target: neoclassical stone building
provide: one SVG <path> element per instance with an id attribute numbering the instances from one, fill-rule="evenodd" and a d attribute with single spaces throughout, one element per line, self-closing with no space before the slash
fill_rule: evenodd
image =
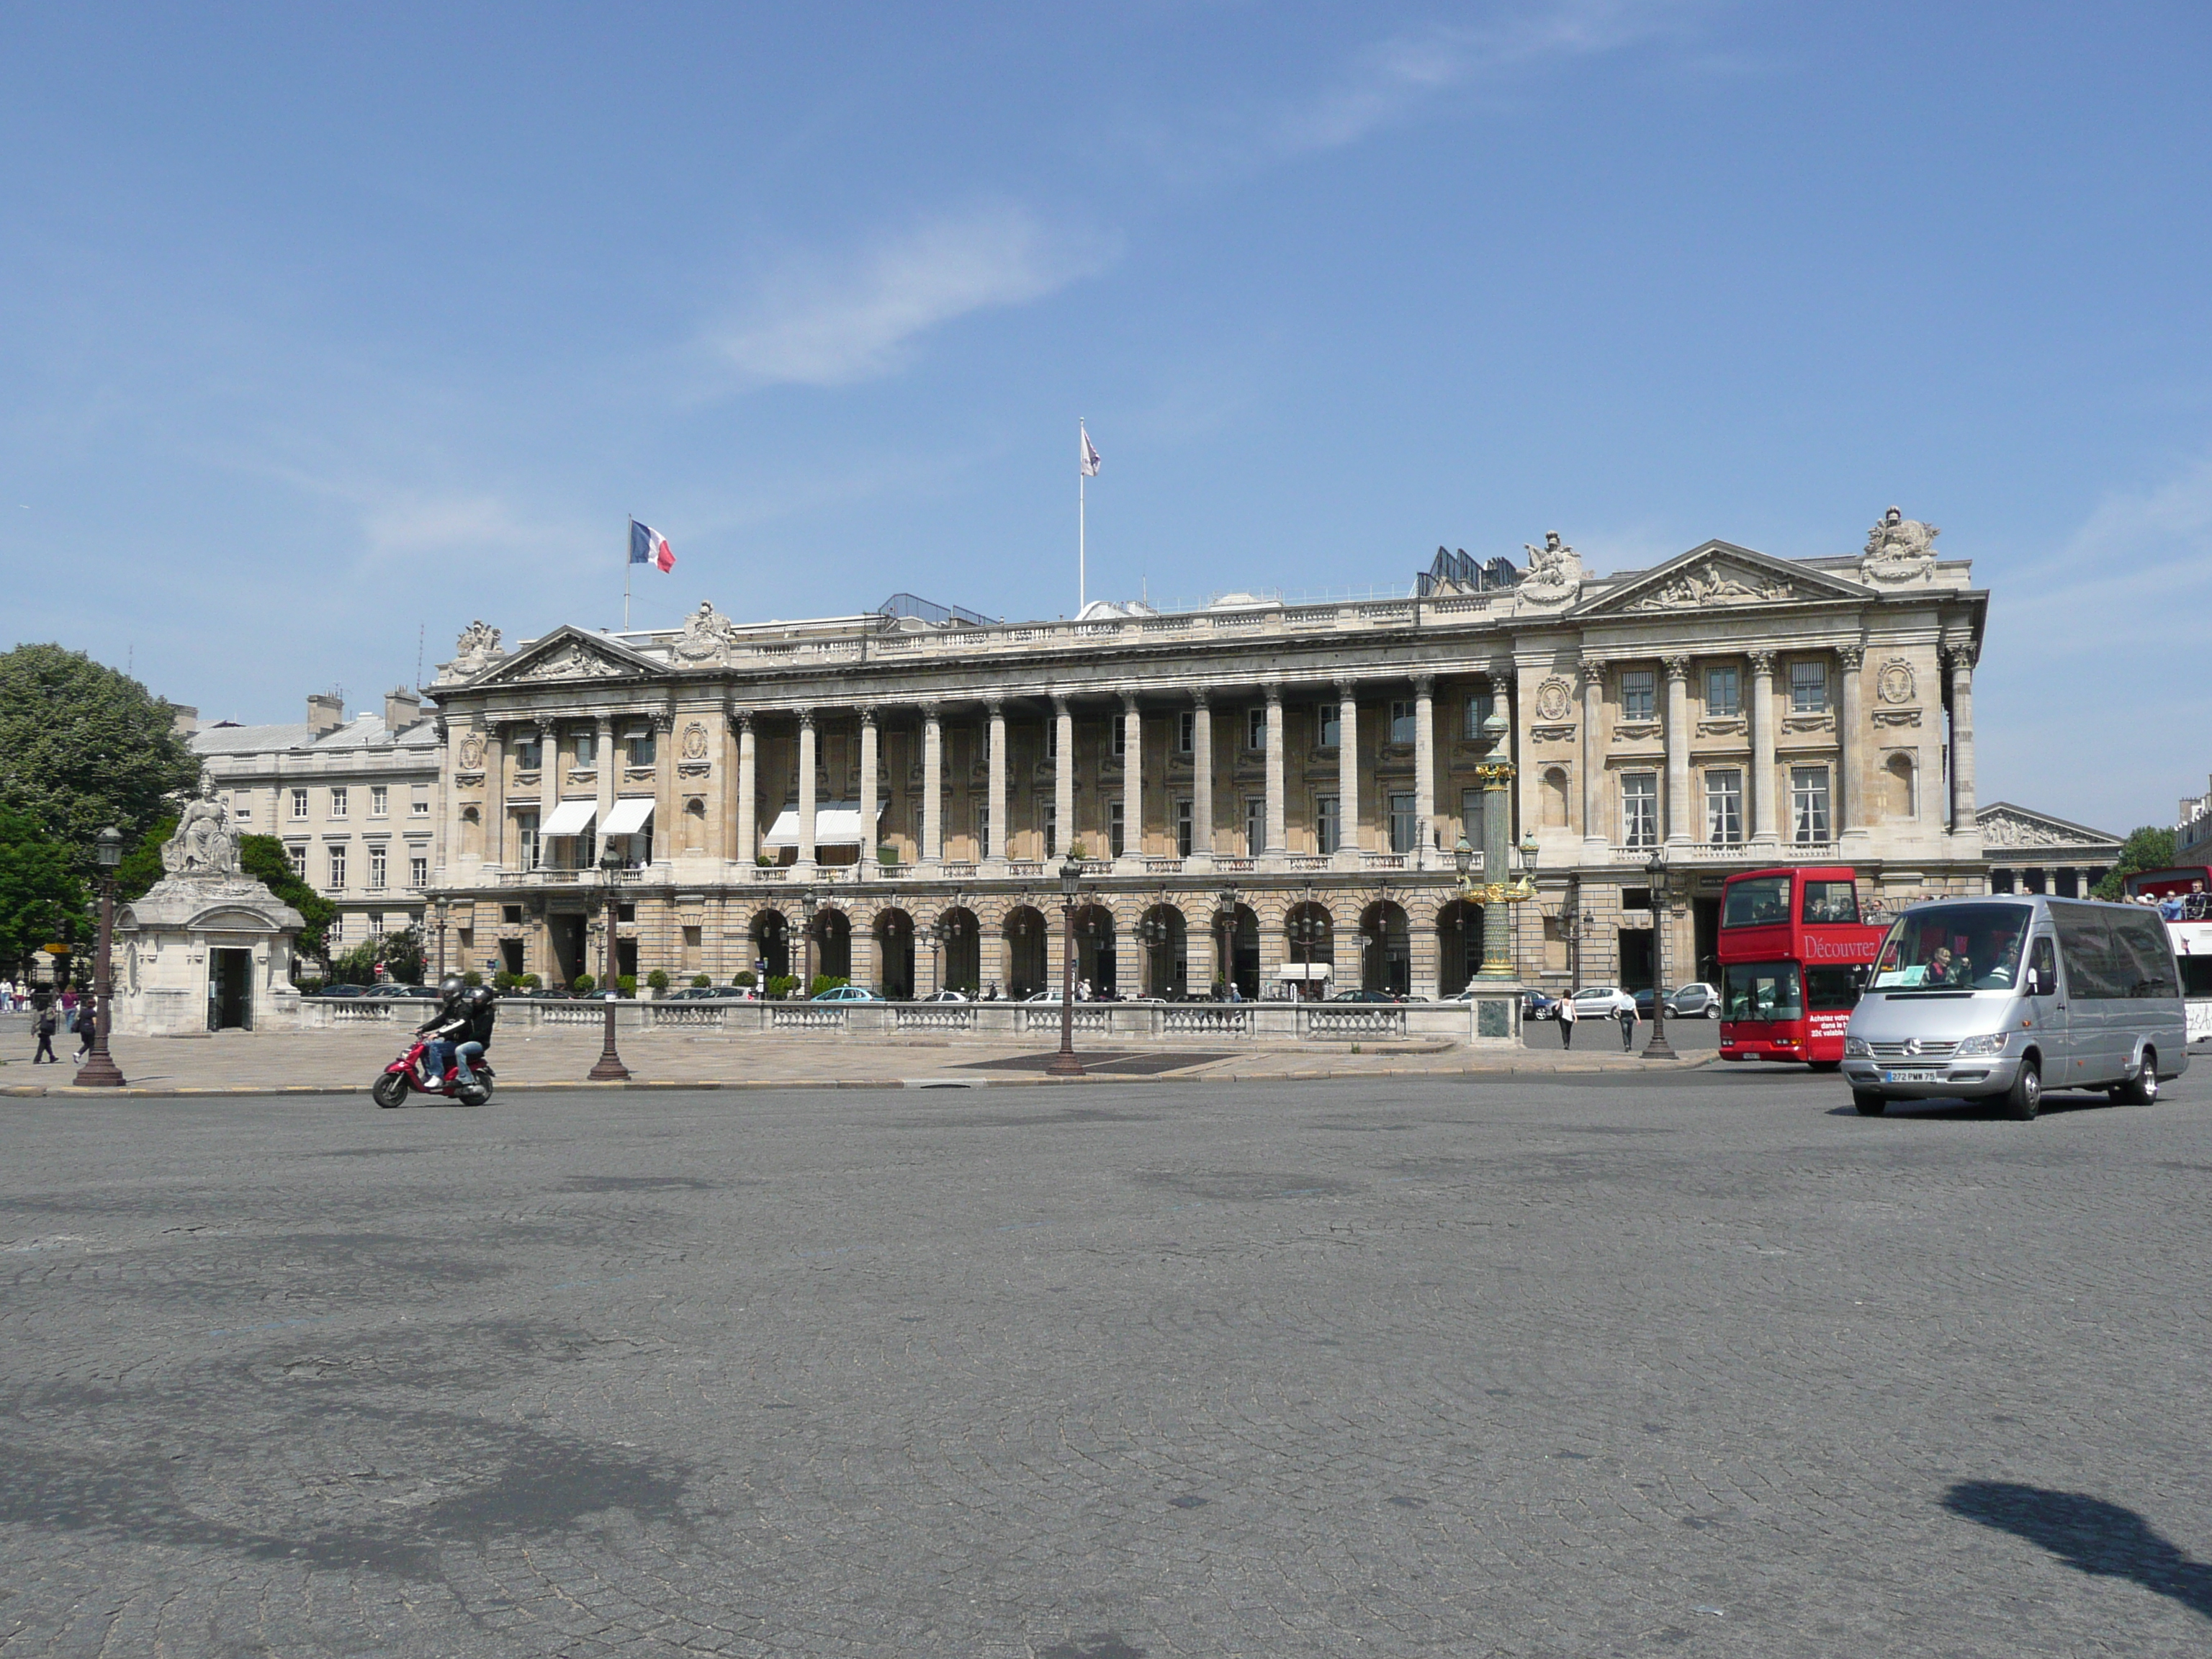
<path id="1" fill-rule="evenodd" d="M 1554 535 L 1522 566 L 1443 556 L 1405 599 L 1307 605 L 1233 593 L 1189 612 L 1095 604 L 1075 620 L 1007 624 L 912 601 L 815 622 L 740 624 L 703 604 L 680 631 L 612 634 L 563 627 L 508 651 L 479 623 L 429 689 L 441 721 L 440 861 L 433 879 L 467 960 L 560 978 L 599 972 L 600 848 L 621 850 L 617 937 L 623 972 L 799 971 L 809 938 L 815 967 L 899 994 L 994 984 L 1009 995 L 1058 982 L 1056 854 L 1079 845 L 1092 868 L 1077 924 L 1083 975 L 1127 995 L 1203 989 L 1233 976 L 1249 998 L 1300 978 L 1449 995 L 1480 965 L 1480 916 L 1459 898 L 1452 848 L 1484 845 L 1481 766 L 1510 762 L 1510 837 L 1533 850 L 1536 900 L 1511 907 L 1513 959 L 1530 983 L 1643 982 L 1688 978 L 1709 966 L 1723 875 L 1790 860 L 1850 863 L 1873 902 L 1984 887 L 1972 777 L 1972 682 L 1987 609 L 1966 563 L 1936 557 L 1934 530 L 1890 509 L 1860 555 L 1787 561 L 1713 540 L 1654 568 L 1593 576 Z M 1655 907 L 1648 861 L 1663 847 L 1668 872 Z"/>

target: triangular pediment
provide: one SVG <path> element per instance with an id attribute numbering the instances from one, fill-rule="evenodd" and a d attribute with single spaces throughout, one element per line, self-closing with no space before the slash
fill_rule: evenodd
<path id="1" fill-rule="evenodd" d="M 614 640 L 565 624 L 486 671 L 469 684 L 478 686 L 590 681 L 627 678 L 666 672 L 666 665 Z"/>
<path id="2" fill-rule="evenodd" d="M 1715 539 L 1693 549 L 1655 568 L 1606 586 L 1574 609 L 1577 616 L 1679 612 L 1837 600 L 1864 600 L 1876 596 L 1874 590 L 1847 578 Z"/>
<path id="3" fill-rule="evenodd" d="M 1985 850 L 2021 848 L 2058 849 L 2116 856 L 2123 840 L 2115 835 L 2000 800 L 1978 809 L 1975 820 Z"/>

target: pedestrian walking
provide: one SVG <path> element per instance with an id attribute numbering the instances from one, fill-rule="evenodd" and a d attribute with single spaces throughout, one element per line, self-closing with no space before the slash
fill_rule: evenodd
<path id="1" fill-rule="evenodd" d="M 98 1028 L 97 1005 L 94 999 L 88 997 L 80 1005 L 76 1025 L 81 1044 L 74 1060 L 80 1063 L 88 1056 L 94 1047 Z"/>
<path id="2" fill-rule="evenodd" d="M 33 1028 L 38 1042 L 32 1063 L 35 1065 L 42 1059 L 48 1063 L 59 1063 L 52 1048 L 52 1040 L 59 1024 L 58 1013 L 55 1007 L 50 1004 L 38 1010 Z"/>
<path id="3" fill-rule="evenodd" d="M 1615 1012 L 1620 1025 L 1624 1052 L 1632 1051 L 1634 1032 L 1638 1017 L 1637 1011 L 1632 1002 L 1622 1004 Z"/>
<path id="4" fill-rule="evenodd" d="M 1578 1016 L 1573 996 L 1570 994 L 1562 996 L 1559 1002 L 1557 1016 L 1562 1039 L 1561 1045 L 1563 1048 L 1571 1048 Z"/>

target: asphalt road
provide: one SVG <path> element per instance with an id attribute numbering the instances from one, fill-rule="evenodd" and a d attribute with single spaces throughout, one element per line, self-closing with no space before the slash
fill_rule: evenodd
<path id="1" fill-rule="evenodd" d="M 1665 1028 L 1668 1043 L 1680 1054 L 1709 1054 L 1717 1053 L 1720 1022 L 1712 1019 L 1683 1018 L 1669 1016 Z M 1617 1020 L 1587 1018 L 1577 1021 L 1572 1046 L 1576 1051 L 1589 1050 L 1619 1054 L 1621 1050 L 1620 1026 Z M 1522 1026 L 1523 1046 L 1542 1053 L 1561 1048 L 1560 1023 L 1548 1020 L 1524 1020 Z M 1654 1030 L 1651 1022 L 1642 1019 L 1633 1028 L 1632 1047 L 1638 1053 L 1646 1046 Z"/>
<path id="2" fill-rule="evenodd" d="M 1753 1070 L 1467 1084 L 1168 1085 L 745 1096 L 515 1097 L 483 1110 L 377 1110 L 358 1099 L 9 1103 L 0 1112 L 1 1654 L 532 1656 L 665 1652 L 1114 1659 L 1173 1655 L 2200 1655 L 2212 1646 L 2212 1523 L 2204 1498 L 2211 1067 L 2150 1109 L 2061 1101 L 2032 1125 L 1955 1107 L 1860 1120 L 1833 1079 Z"/>

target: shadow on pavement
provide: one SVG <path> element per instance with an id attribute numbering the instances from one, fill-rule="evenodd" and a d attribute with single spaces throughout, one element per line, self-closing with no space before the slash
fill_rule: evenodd
<path id="1" fill-rule="evenodd" d="M 1935 1097 L 1920 1100 L 1890 1100 L 1881 1115 L 1885 1118 L 1934 1121 L 2011 1121 L 1999 1096 L 1978 1097 Z M 2053 1093 L 2042 1096 L 2038 1115 L 2050 1116 L 2100 1109 L 2119 1111 L 2131 1109 L 2119 1107 L 2102 1092 Z M 1857 1109 L 1847 1100 L 1830 1110 L 1829 1116 L 1856 1116 Z"/>
<path id="2" fill-rule="evenodd" d="M 2086 1495 L 2002 1482 L 1974 1481 L 1957 1484 L 1944 1496 L 1943 1506 L 1954 1513 L 2039 1545 L 2077 1571 L 2090 1575 L 2124 1577 L 2177 1601 L 2200 1614 L 2212 1619 L 2212 1567 L 2191 1559 L 2133 1510 Z"/>

